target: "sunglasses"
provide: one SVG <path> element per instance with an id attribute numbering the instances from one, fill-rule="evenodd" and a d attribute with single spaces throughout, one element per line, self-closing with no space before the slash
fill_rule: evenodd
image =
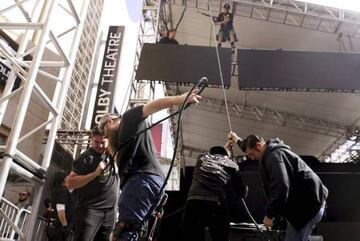
<path id="1" fill-rule="evenodd" d="M 27 194 L 25 193 L 19 193 L 19 196 L 27 196 Z"/>

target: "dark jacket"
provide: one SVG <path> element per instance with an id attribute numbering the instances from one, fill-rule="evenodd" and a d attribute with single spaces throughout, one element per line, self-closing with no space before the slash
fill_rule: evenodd
<path id="1" fill-rule="evenodd" d="M 177 45 L 179 44 L 177 40 L 173 38 L 174 39 L 171 39 L 167 36 L 163 37 L 162 37 L 159 42 L 159 43 L 166 44 L 173 44 Z"/>
<path id="2" fill-rule="evenodd" d="M 199 155 L 196 165 L 194 168 L 193 179 L 192 184 L 189 191 L 189 195 L 190 199 L 198 199 L 201 197 L 200 199 L 218 201 L 219 197 L 225 199 L 227 186 L 231 178 L 239 169 L 238 165 L 234 162 L 227 156 L 217 154 L 213 155 L 209 153 L 206 153 Z"/>
<path id="3" fill-rule="evenodd" d="M 263 182 L 265 195 L 267 199 L 266 212 L 267 217 L 272 218 L 278 215 L 284 216 L 291 224 L 295 229 L 300 229 L 317 214 L 328 195 L 328 190 L 322 183 L 320 179 L 304 161 L 296 154 L 291 151 L 290 148 L 277 138 L 266 141 L 266 149 L 264 153 L 263 159 L 260 163 L 260 171 Z"/>

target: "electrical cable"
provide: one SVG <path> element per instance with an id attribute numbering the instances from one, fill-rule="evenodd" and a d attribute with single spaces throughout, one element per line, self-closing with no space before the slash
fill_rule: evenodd
<path id="1" fill-rule="evenodd" d="M 181 123 L 182 112 L 189 107 L 192 103 L 186 103 L 195 89 L 199 89 L 195 93 L 200 95 L 207 85 L 208 81 L 206 77 L 202 77 L 192 88 L 188 93 L 183 103 L 180 108 L 180 110 L 162 119 L 130 137 L 119 144 L 117 149 L 113 155 L 113 160 L 121 148 L 130 141 L 141 134 L 148 130 L 152 128 L 161 122 L 174 116 L 177 114 L 179 114 L 177 122 L 177 129 L 176 134 L 175 145 L 172 160 L 170 165 L 169 170 L 164 180 L 164 182 L 155 200 L 156 200 L 138 226 L 138 229 L 130 236 L 128 240 L 130 241 L 141 231 L 141 227 L 148 221 L 151 216 L 153 212 L 157 207 L 159 202 L 168 180 L 171 174 L 171 172 L 175 162 L 178 144 L 179 132 L 180 128 L 179 127 Z"/>
<path id="2" fill-rule="evenodd" d="M 180 111 L 174 112 L 175 113 L 169 115 L 146 128 L 136 133 L 132 136 L 128 138 L 119 144 L 118 147 L 112 157 L 112 158 L 116 158 L 115 157 L 121 148 L 130 141 L 141 134 L 157 125 L 165 120 L 170 118 L 180 113 L 183 110 L 178 110 Z M 186 103 L 186 105 L 184 109 L 186 109 L 192 104 L 186 102 L 190 96 L 191 92 L 195 89 L 199 87 L 201 87 L 197 93 L 198 95 L 201 94 L 204 89 L 207 85 L 208 80 L 207 79 L 206 77 L 202 77 L 194 87 L 190 90 L 188 95 L 183 104 Z"/>
<path id="3" fill-rule="evenodd" d="M 269 241 L 271 240 L 269 239 L 265 236 L 265 235 L 263 231 L 259 225 L 253 217 L 250 211 L 247 206 L 245 201 L 243 197 L 242 199 L 241 199 L 244 206 L 248 215 L 249 216 L 256 227 L 260 232 L 262 235 L 260 236 L 264 239 L 262 240 Z"/>

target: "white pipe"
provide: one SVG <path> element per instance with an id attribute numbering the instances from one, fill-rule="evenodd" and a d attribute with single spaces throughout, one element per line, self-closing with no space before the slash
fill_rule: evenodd
<path id="1" fill-rule="evenodd" d="M 17 149 L 17 145 L 24 121 L 27 110 L 31 96 L 34 85 L 36 80 L 37 74 L 42 57 L 44 52 L 46 39 L 48 35 L 49 31 L 50 15 L 43 25 L 43 29 L 40 38 L 37 51 L 35 53 L 33 58 L 33 62 L 31 66 L 28 74 L 28 78 L 26 82 L 19 102 L 14 120 L 9 137 L 9 141 L 5 151 L 6 154 L 14 155 Z M 1 162 L 0 177 L 0 196 L 3 196 L 3 194 L 10 168 L 13 162 L 11 157 L 5 156 Z M 54 8 L 54 3 L 59 0 L 53 0 L 51 3 L 50 9 Z"/>
<path id="2" fill-rule="evenodd" d="M 16 151 L 15 155 L 14 155 L 16 159 L 18 159 L 22 162 L 27 163 L 25 164 L 29 165 L 35 169 L 38 170 L 42 169 L 41 165 L 39 165 L 39 164 L 35 162 L 25 154 L 19 150 L 16 150 Z"/>
<path id="3" fill-rule="evenodd" d="M 19 30 L 25 29 L 29 30 L 40 29 L 44 26 L 43 25 L 42 23 L 18 23 L 4 22 L 0 22 L 0 28 L 3 29 L 21 29 Z"/>
<path id="4" fill-rule="evenodd" d="M 21 142 L 29 137 L 38 131 L 46 127 L 46 125 L 47 125 L 52 122 L 53 118 L 50 118 L 49 120 L 41 124 L 37 127 L 34 129 L 33 129 L 29 132 L 20 138 L 19 139 L 18 143 L 22 143 Z"/>
<path id="5" fill-rule="evenodd" d="M 53 103 L 51 101 L 44 92 L 41 88 L 36 82 L 34 85 L 34 87 L 35 93 L 40 97 L 40 101 L 45 104 L 49 107 L 51 112 L 52 112 L 54 116 L 58 115 L 59 113 L 57 108 L 53 106 Z"/>

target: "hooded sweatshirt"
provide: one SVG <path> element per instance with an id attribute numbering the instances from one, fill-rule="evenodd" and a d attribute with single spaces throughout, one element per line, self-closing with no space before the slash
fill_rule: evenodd
<path id="1" fill-rule="evenodd" d="M 267 199 L 267 203 L 265 212 L 267 217 L 272 218 L 279 215 L 284 216 L 290 223 L 293 227 L 299 230 L 317 214 L 328 195 L 328 191 L 316 173 L 296 154 L 291 151 L 290 148 L 277 138 L 266 141 L 266 147 L 263 158 L 260 162 L 260 171 L 263 182 L 265 195 Z"/>

